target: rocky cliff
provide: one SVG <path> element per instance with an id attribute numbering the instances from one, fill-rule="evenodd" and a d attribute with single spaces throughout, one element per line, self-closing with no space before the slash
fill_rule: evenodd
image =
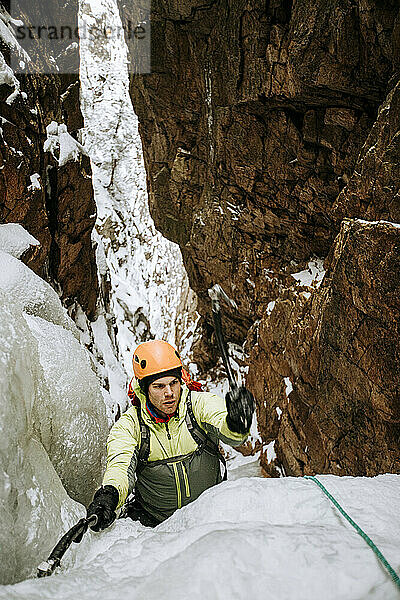
<path id="1" fill-rule="evenodd" d="M 96 264 L 91 242 L 91 233 L 96 217 L 96 209 L 94 201 L 89 157 L 77 152 L 73 160 L 64 160 L 59 138 L 57 124 L 64 124 L 73 138 L 77 139 L 83 124 L 79 103 L 79 83 L 77 75 L 64 75 L 38 74 L 15 76 L 7 64 L 10 54 L 10 45 L 18 43 L 13 39 L 8 12 L 0 6 L 1 26 L 0 47 L 1 55 L 0 113 L 1 117 L 0 218 L 1 223 L 17 222 L 21 224 L 41 242 L 40 250 L 33 255 L 26 256 L 25 260 L 34 271 L 58 288 L 66 306 L 77 301 L 89 317 L 94 316 L 98 291 Z M 49 130 L 53 143 L 48 145 L 48 152 L 43 149 L 49 137 Z M 47 8 L 51 11 L 51 2 Z M 77 13 L 74 18 L 77 23 Z"/>
<path id="2" fill-rule="evenodd" d="M 400 221 L 398 162 L 400 16 L 398 3 L 369 0 L 278 0 L 262 3 L 251 0 L 187 0 L 181 3 L 159 0 L 152 2 L 152 74 L 132 76 L 131 95 L 140 122 L 152 215 L 161 231 L 181 247 L 192 288 L 198 293 L 204 333 L 196 355 L 205 368 L 215 359 L 207 289 L 217 281 L 238 302 L 238 312 L 226 314 L 227 338 L 240 344 L 246 340 L 249 357 L 248 384 L 257 397 L 259 427 L 265 444 L 275 441 L 276 462 L 261 455 L 266 474 L 278 475 L 277 467 L 291 476 L 314 472 L 367 475 L 400 469 L 399 361 L 399 258 L 400 228 L 392 224 Z M 119 3 L 124 18 L 134 17 L 123 0 Z"/>

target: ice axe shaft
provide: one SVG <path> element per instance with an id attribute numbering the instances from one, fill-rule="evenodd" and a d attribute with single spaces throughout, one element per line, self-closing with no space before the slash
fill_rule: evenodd
<path id="1" fill-rule="evenodd" d="M 220 300 L 224 300 L 228 305 L 237 310 L 237 306 L 235 302 L 229 298 L 220 285 L 216 284 L 207 291 L 211 299 L 213 319 L 218 343 L 222 358 L 227 374 L 231 391 L 237 390 L 238 388 L 230 362 L 227 346 L 223 334 L 221 317 Z"/>
<path id="2" fill-rule="evenodd" d="M 98 519 L 97 515 L 93 515 L 87 519 L 83 518 L 70 529 L 59 541 L 52 551 L 47 560 L 40 564 L 37 569 L 37 577 L 42 578 L 40 577 L 50 576 L 56 568 L 60 565 L 61 559 L 74 540 L 78 544 L 81 540 L 83 535 L 91 524 L 95 525 Z"/>

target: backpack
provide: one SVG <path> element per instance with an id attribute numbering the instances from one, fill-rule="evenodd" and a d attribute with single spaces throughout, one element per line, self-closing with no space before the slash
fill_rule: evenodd
<path id="1" fill-rule="evenodd" d="M 204 451 L 209 453 L 218 457 L 224 468 L 223 481 L 227 481 L 227 472 L 226 459 L 221 453 L 218 444 L 213 441 L 199 425 L 194 414 L 191 399 L 191 389 L 186 400 L 187 410 L 185 419 L 188 430 L 194 440 L 198 446 L 196 452 L 200 454 Z M 139 472 L 147 465 L 150 452 L 150 430 L 148 426 L 142 419 L 140 403 L 134 405 L 136 409 L 140 428 L 141 438 L 141 442 L 138 455 L 138 464 L 137 468 Z M 170 459 L 165 459 L 156 462 L 159 464 L 170 461 Z"/>

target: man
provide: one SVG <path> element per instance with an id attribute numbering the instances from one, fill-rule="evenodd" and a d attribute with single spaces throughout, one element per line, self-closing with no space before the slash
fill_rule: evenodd
<path id="1" fill-rule="evenodd" d="M 107 445 L 107 465 L 103 480 L 103 487 L 96 492 L 87 512 L 88 517 L 96 513 L 98 520 L 92 529 L 99 531 L 109 526 L 116 517 L 115 510 L 122 506 L 130 493 L 135 491 L 135 500 L 128 515 L 148 526 L 154 526 L 166 519 L 177 509 L 193 501 L 205 490 L 222 481 L 220 466 L 221 455 L 218 449 L 218 440 L 234 446 L 242 444 L 248 435 L 254 409 L 254 398 L 243 386 L 234 393 L 228 393 L 225 400 L 214 394 L 189 390 L 182 380 L 182 363 L 178 352 L 167 342 L 156 340 L 140 344 L 134 352 L 133 363 L 136 384 L 134 391 L 138 406 L 133 406 L 124 413 L 111 429 Z"/>

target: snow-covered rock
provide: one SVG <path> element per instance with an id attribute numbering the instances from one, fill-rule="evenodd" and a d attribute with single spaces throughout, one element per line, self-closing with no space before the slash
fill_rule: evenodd
<path id="1" fill-rule="evenodd" d="M 109 310 L 115 319 L 116 342 L 119 360 L 128 376 L 132 376 L 132 352 L 140 342 L 157 337 L 175 344 L 178 312 L 189 308 L 181 300 L 187 297 L 189 286 L 179 247 L 164 238 L 156 229 L 149 213 L 145 170 L 137 117 L 134 112 L 129 93 L 128 57 L 117 0 L 87 0 L 80 5 L 80 26 L 82 30 L 108 27 L 115 33 L 100 43 L 91 36 L 82 37 L 80 41 L 81 71 L 81 107 L 85 123 L 83 142 L 91 157 L 97 214 L 95 238 L 101 274 L 109 273 L 111 305 Z M 114 363 L 106 361 L 106 367 L 115 381 Z"/>
<path id="2" fill-rule="evenodd" d="M 60 167 L 64 165 L 69 161 L 77 161 L 80 154 L 87 154 L 87 153 L 84 147 L 68 133 L 67 126 L 64 124 L 59 124 L 53 120 L 46 128 L 47 138 L 44 144 L 44 152 L 50 152 L 57 161 Z"/>
<path id="3" fill-rule="evenodd" d="M 0 7 L 0 38 L 2 45 L 7 47 L 11 52 L 13 54 L 19 58 L 20 64 L 25 64 L 30 63 L 31 60 L 29 56 L 16 39 L 12 25 L 16 26 L 23 25 L 22 21 L 17 20 L 12 18 L 8 12 L 1 4 Z M 7 104 L 11 105 L 19 94 L 21 93 L 20 84 L 13 71 L 7 63 L 2 53 L 0 53 L 0 85 L 5 84 L 11 87 L 14 87 L 14 92 L 11 93 L 6 100 Z M 21 94 L 23 97 L 24 93 Z"/>
<path id="4" fill-rule="evenodd" d="M 8 223 L 6 224 L 0 224 L 0 250 L 10 254 L 16 258 L 20 258 L 31 246 L 38 246 L 40 245 L 39 241 L 26 231 L 20 224 L 14 223 Z"/>
<path id="5" fill-rule="evenodd" d="M 74 550 L 74 567 L 70 562 L 62 567 L 61 572 L 46 580 L 32 580 L 0 589 L 0 598 L 6 600 L 76 600 L 115 600 L 121 598 L 132 600 L 198 600 L 253 599 L 298 600 L 393 600 L 399 596 L 395 585 L 370 548 L 314 483 L 303 478 L 285 478 L 277 479 L 245 478 L 219 485 L 206 491 L 193 503 L 178 511 L 154 530 L 128 520 L 118 520 L 109 530 L 98 534 L 87 534 L 91 542 Z M 373 478 L 336 477 L 327 475 L 318 477 L 350 515 L 370 536 L 395 569 L 400 568 L 399 475 L 384 475 Z"/>

